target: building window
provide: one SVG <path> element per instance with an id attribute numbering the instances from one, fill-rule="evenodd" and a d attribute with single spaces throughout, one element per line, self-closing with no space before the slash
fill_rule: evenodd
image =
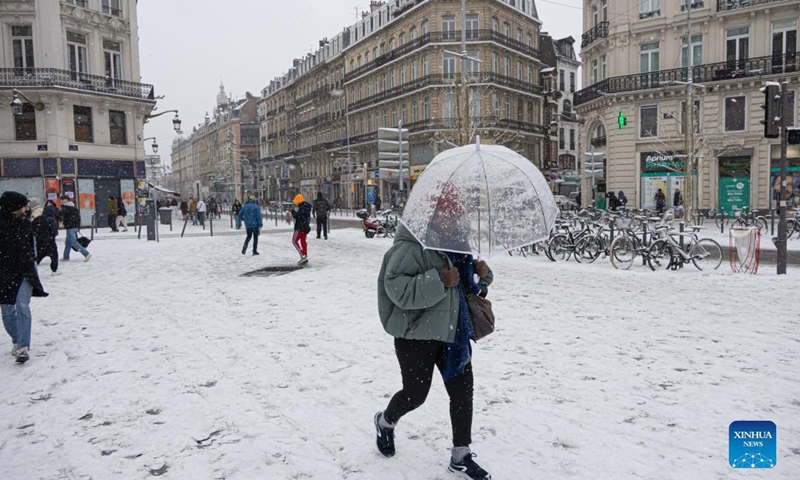
<path id="1" fill-rule="evenodd" d="M 600 60 L 600 80 L 605 80 L 607 77 L 607 69 L 606 54 L 602 54 Z"/>
<path id="2" fill-rule="evenodd" d="M 75 105 L 77 106 L 73 106 L 74 118 L 75 142 L 82 142 L 93 143 L 92 111 L 91 107 L 85 107 Z"/>
<path id="3" fill-rule="evenodd" d="M 744 26 L 726 30 L 726 56 L 727 68 L 730 70 L 743 70 L 745 67 L 745 62 L 749 57 L 749 26 Z"/>
<path id="4" fill-rule="evenodd" d="M 772 73 L 781 73 L 783 65 L 787 68 L 787 71 L 795 71 L 796 67 L 797 35 L 797 18 L 790 19 L 772 22 Z"/>
<path id="5" fill-rule="evenodd" d="M 504 74 L 506 77 L 510 77 L 510 61 L 508 56 L 504 57 Z"/>
<path id="6" fill-rule="evenodd" d="M 562 126 L 562 128 L 559 128 L 559 149 L 565 149 L 565 130 Z"/>
<path id="7" fill-rule="evenodd" d="M 533 69 L 532 65 L 528 65 L 527 70 L 527 82 L 531 84 L 533 83 Z"/>
<path id="8" fill-rule="evenodd" d="M 423 98 L 423 110 L 422 114 L 424 119 L 430 119 L 430 98 L 427 96 Z"/>
<path id="9" fill-rule="evenodd" d="M 442 18 L 442 35 L 444 40 L 453 40 L 456 38 L 455 25 L 455 15 L 444 15 Z"/>
<path id="10" fill-rule="evenodd" d="M 508 96 L 505 96 L 505 118 L 511 118 L 511 108 L 512 108 L 510 96 L 506 95 Z"/>
<path id="11" fill-rule="evenodd" d="M 396 70 L 394 69 L 392 69 L 390 73 L 390 88 L 394 88 L 397 86 L 396 81 Z"/>
<path id="12" fill-rule="evenodd" d="M 410 39 L 412 42 L 417 39 L 417 31 L 416 27 L 411 27 L 410 30 Z"/>
<path id="13" fill-rule="evenodd" d="M 35 69 L 32 27 L 28 26 L 11 26 L 12 36 L 12 45 L 15 71 L 15 75 L 21 76 L 30 73 L 34 73 L 30 70 Z"/>
<path id="14" fill-rule="evenodd" d="M 429 27 L 428 20 L 426 19 L 422 21 L 421 26 L 421 31 L 422 35 L 425 35 L 429 33 Z"/>
<path id="15" fill-rule="evenodd" d="M 399 45 L 402 46 L 406 43 L 406 37 L 405 32 L 401 32 L 399 36 Z"/>
<path id="16" fill-rule="evenodd" d="M 498 73 L 499 65 L 499 54 L 493 51 L 492 56 L 492 72 L 494 73 Z"/>
<path id="17" fill-rule="evenodd" d="M 499 30 L 499 22 L 498 18 L 494 17 L 492 17 L 492 21 L 491 26 L 493 32 L 498 32 Z"/>
<path id="18" fill-rule="evenodd" d="M 126 116 L 124 111 L 109 110 L 110 143 L 116 145 L 127 145 L 126 122 Z"/>
<path id="19" fill-rule="evenodd" d="M 517 42 L 520 44 L 522 44 L 523 36 L 523 30 L 518 28 L 517 33 Z"/>
<path id="20" fill-rule="evenodd" d="M 479 15 L 466 15 L 466 29 L 467 27 L 466 35 L 467 40 L 477 40 L 479 37 Z"/>
<path id="21" fill-rule="evenodd" d="M 412 60 L 411 63 L 411 80 L 413 81 L 417 79 L 417 65 L 416 61 Z"/>
<path id="22" fill-rule="evenodd" d="M 527 36 L 527 46 L 533 48 L 533 37 L 531 33 L 528 33 Z"/>
<path id="23" fill-rule="evenodd" d="M 510 25 L 508 22 L 504 22 L 504 35 L 506 38 L 510 38 Z"/>
<path id="24" fill-rule="evenodd" d="M 398 123 L 397 112 L 397 106 L 393 104 L 391 112 L 391 125 L 395 127 Z"/>
<path id="25" fill-rule="evenodd" d="M 428 76 L 430 73 L 429 57 L 428 54 L 424 54 L 422 58 L 422 73 L 423 77 Z"/>
<path id="26" fill-rule="evenodd" d="M 575 131 L 574 129 L 570 129 L 569 150 L 574 150 L 576 149 L 575 144 Z"/>
<path id="27" fill-rule="evenodd" d="M 385 108 L 384 107 L 383 114 L 383 125 L 384 127 L 388 127 L 392 126 L 389 124 L 388 110 Z"/>
<path id="28" fill-rule="evenodd" d="M 565 90 L 565 72 L 563 69 L 559 70 L 559 91 L 564 92 Z"/>
<path id="29" fill-rule="evenodd" d="M 449 53 L 443 53 L 442 69 L 442 73 L 445 79 L 452 79 L 456 72 L 455 68 L 456 62 L 456 56 Z"/>
<path id="30" fill-rule="evenodd" d="M 408 123 L 407 112 L 407 104 L 404 102 L 401 107 L 401 119 L 404 124 Z"/>
<path id="31" fill-rule="evenodd" d="M 389 41 L 389 51 L 391 52 L 395 50 L 395 39 L 393 36 Z"/>
<path id="32" fill-rule="evenodd" d="M 105 75 L 107 80 L 112 81 L 122 79 L 122 70 L 121 47 L 120 43 L 111 41 L 104 40 L 103 43 L 105 62 Z"/>
<path id="33" fill-rule="evenodd" d="M 86 0 L 66 0 L 67 3 L 85 8 L 87 7 L 87 5 Z"/>
<path id="34" fill-rule="evenodd" d="M 86 44 L 86 36 L 82 34 L 67 32 L 68 62 L 68 68 L 71 73 L 71 77 L 72 81 L 87 80 L 89 79 L 81 74 L 88 74 L 88 58 Z"/>
<path id="35" fill-rule="evenodd" d="M 517 63 L 517 77 L 521 82 L 523 79 L 523 68 L 522 63 L 523 62 L 519 61 Z"/>
<path id="36" fill-rule="evenodd" d="M 102 9 L 103 13 L 104 13 L 116 16 L 122 16 L 121 4 L 122 0 L 102 0 Z"/>
<path id="37" fill-rule="evenodd" d="M 481 95 L 480 91 L 470 91 L 470 116 L 474 118 L 479 118 L 481 115 Z"/>
<path id="38" fill-rule="evenodd" d="M 691 43 L 692 57 L 692 65 L 697 66 L 702 64 L 702 33 L 697 35 L 692 35 Z M 688 55 L 689 49 L 685 35 L 682 39 L 682 48 L 681 67 L 689 67 L 689 59 Z"/>
<path id="39" fill-rule="evenodd" d="M 746 124 L 746 96 L 737 96 L 735 97 L 729 97 L 725 98 L 725 131 L 744 131 Z"/>
<path id="40" fill-rule="evenodd" d="M 598 61 L 595 59 L 591 61 L 591 83 L 594 84 L 598 82 Z"/>
<path id="41" fill-rule="evenodd" d="M 602 0 L 601 3 L 601 17 L 603 22 L 607 22 L 608 20 L 608 15 L 607 0 Z"/>
<path id="42" fill-rule="evenodd" d="M 405 64 L 400 67 L 400 84 L 403 85 L 406 83 L 406 71 L 407 69 Z"/>
<path id="43" fill-rule="evenodd" d="M 646 75 L 642 75 L 640 80 L 643 88 L 653 88 L 659 85 L 658 73 L 660 66 L 659 42 L 651 42 L 640 45 L 640 72 Z"/>
<path id="44" fill-rule="evenodd" d="M 597 5 L 592 5 L 592 26 L 595 27 L 598 25 L 599 21 L 599 16 L 598 9 Z"/>
<path id="45" fill-rule="evenodd" d="M 477 61 L 471 60 L 472 58 L 479 59 L 479 51 L 475 50 L 471 50 L 467 52 L 467 55 L 470 59 L 467 60 L 464 65 L 466 73 L 473 79 L 477 79 L 477 75 L 480 70 L 480 65 Z"/>
<path id="46" fill-rule="evenodd" d="M 451 119 L 455 118 L 455 96 L 454 92 L 445 92 L 442 96 L 442 117 L 446 119 Z"/>
<path id="47" fill-rule="evenodd" d="M 22 114 L 18 115 L 14 115 L 15 124 L 16 140 L 36 140 L 36 120 L 34 107 L 28 103 L 24 103 L 22 106 Z"/>
<path id="48" fill-rule="evenodd" d="M 660 15 L 660 0 L 640 0 L 640 19 L 648 18 L 649 17 Z"/>
<path id="49" fill-rule="evenodd" d="M 650 106 L 644 106 L 640 107 L 640 137 L 643 138 L 658 137 L 658 108 L 655 104 Z"/>
<path id="50" fill-rule="evenodd" d="M 418 103 L 417 99 L 413 99 L 411 102 L 411 121 L 414 122 L 418 121 Z"/>

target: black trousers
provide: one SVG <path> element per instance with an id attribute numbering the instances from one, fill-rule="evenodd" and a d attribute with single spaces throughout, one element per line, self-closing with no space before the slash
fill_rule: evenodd
<path id="1" fill-rule="evenodd" d="M 51 261 L 50 268 L 52 272 L 56 272 L 58 268 L 59 262 L 58 247 L 54 238 L 51 243 L 43 248 L 38 249 L 37 256 L 37 265 L 40 264 L 43 259 L 50 256 Z"/>
<path id="2" fill-rule="evenodd" d="M 107 216 L 107 221 L 109 226 L 113 231 L 117 231 L 116 220 L 117 215 L 114 215 L 110 214 L 108 215 Z"/>
<path id="3" fill-rule="evenodd" d="M 324 233 L 324 237 L 327 238 L 328 232 L 328 217 L 323 217 L 317 216 L 316 218 L 317 234 L 317 238 L 320 238 L 321 233 Z"/>
<path id="4" fill-rule="evenodd" d="M 394 395 L 384 413 L 385 421 L 393 424 L 406 414 L 421 406 L 425 401 L 431 386 L 434 365 L 442 372 L 443 367 L 442 342 L 433 340 L 411 340 L 395 338 L 395 349 L 401 370 L 403 389 Z M 455 447 L 467 446 L 471 444 L 471 431 L 473 412 L 473 395 L 474 391 L 472 365 L 468 363 L 463 374 L 444 384 L 450 399 L 450 414 L 453 436 L 453 443 Z"/>
<path id="5" fill-rule="evenodd" d="M 250 241 L 251 237 L 253 238 L 253 252 L 257 252 L 258 242 L 260 232 L 258 227 L 252 228 L 246 228 L 246 232 L 247 234 L 243 249 L 245 252 L 247 248 Z"/>

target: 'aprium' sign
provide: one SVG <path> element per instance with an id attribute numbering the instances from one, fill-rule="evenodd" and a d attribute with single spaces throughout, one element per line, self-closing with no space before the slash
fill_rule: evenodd
<path id="1" fill-rule="evenodd" d="M 770 421 L 734 421 L 729 428 L 729 463 L 734 468 L 772 468 L 776 465 L 777 451 L 776 424 Z"/>

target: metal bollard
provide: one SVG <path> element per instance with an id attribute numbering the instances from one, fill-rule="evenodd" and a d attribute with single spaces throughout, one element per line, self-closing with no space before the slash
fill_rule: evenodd
<path id="1" fill-rule="evenodd" d="M 724 211 L 725 210 L 720 210 L 721 219 L 720 224 L 720 229 L 721 229 L 720 233 L 724 234 L 725 213 Z"/>
<path id="2" fill-rule="evenodd" d="M 170 217 L 170 222 L 169 224 L 170 228 L 170 232 L 174 231 L 173 230 L 173 218 L 171 214 Z"/>
<path id="3" fill-rule="evenodd" d="M 187 216 L 184 222 L 184 225 L 181 234 L 181 238 L 183 238 L 190 216 Z"/>
<path id="4" fill-rule="evenodd" d="M 92 224 L 91 226 L 92 228 L 90 230 L 91 240 L 94 240 L 94 235 L 96 228 L 96 222 L 95 218 L 96 214 L 92 214 L 91 220 Z"/>
<path id="5" fill-rule="evenodd" d="M 209 217 L 210 232 L 210 236 L 214 237 L 213 236 L 213 217 Z"/>
<path id="6" fill-rule="evenodd" d="M 684 236 L 680 235 L 679 243 L 681 250 L 685 251 L 684 244 Z M 685 226 L 683 221 L 679 223 L 679 232 L 683 234 L 685 230 Z"/>
<path id="7" fill-rule="evenodd" d="M 774 207 L 770 207 L 771 227 L 771 236 L 775 236 L 775 214 Z"/>

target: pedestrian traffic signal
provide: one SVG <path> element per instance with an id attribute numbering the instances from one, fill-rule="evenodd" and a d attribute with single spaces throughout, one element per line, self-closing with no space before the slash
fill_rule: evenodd
<path id="1" fill-rule="evenodd" d="M 787 143 L 792 145 L 796 145 L 800 144 L 800 128 L 787 128 Z"/>
<path id="2" fill-rule="evenodd" d="M 759 122 L 764 124 L 764 138 L 779 138 L 781 126 L 781 89 L 780 85 L 774 82 L 768 82 L 766 86 L 760 89 L 765 95 L 765 103 L 759 106 L 765 110 L 765 118 Z"/>
<path id="3" fill-rule="evenodd" d="M 619 111 L 617 122 L 619 126 L 619 129 L 623 129 L 623 127 L 627 125 L 627 120 L 622 111 Z"/>

